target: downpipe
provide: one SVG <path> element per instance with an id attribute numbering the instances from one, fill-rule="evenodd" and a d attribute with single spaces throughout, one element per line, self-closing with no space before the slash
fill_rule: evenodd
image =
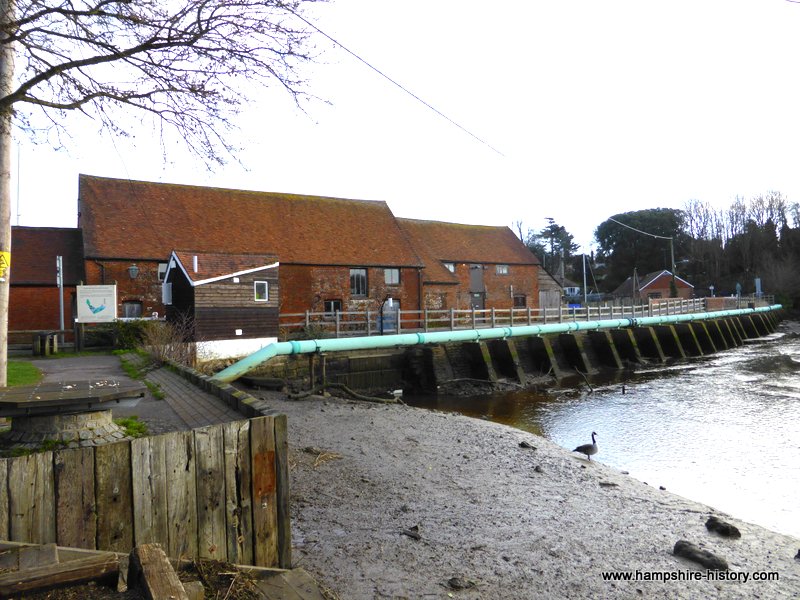
<path id="1" fill-rule="evenodd" d="M 692 321 L 708 320 L 778 310 L 783 305 L 777 304 L 772 306 L 701 313 L 601 320 L 593 321 L 572 321 L 563 323 L 435 332 L 425 332 L 402 334 L 277 342 L 264 347 L 212 376 L 212 380 L 229 383 L 235 380 L 276 356 L 285 355 L 403 347 L 430 344 L 462 342 L 476 342 L 486 340 L 609 329 L 617 329 L 626 327 L 649 326 Z"/>

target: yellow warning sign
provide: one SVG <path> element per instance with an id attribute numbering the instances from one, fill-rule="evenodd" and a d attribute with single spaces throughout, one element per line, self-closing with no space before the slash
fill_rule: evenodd
<path id="1" fill-rule="evenodd" d="M 10 252 L 4 252 L 0 251 L 0 281 L 4 281 L 7 275 L 7 272 L 10 267 L 11 263 L 11 256 Z"/>

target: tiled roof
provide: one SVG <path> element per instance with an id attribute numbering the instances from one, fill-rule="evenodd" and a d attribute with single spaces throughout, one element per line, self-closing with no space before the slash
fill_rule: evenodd
<path id="1" fill-rule="evenodd" d="M 273 255 L 268 255 L 209 253 L 175 250 L 174 254 L 178 259 L 191 280 L 195 282 L 225 276 L 266 266 L 277 262 L 277 257 Z M 194 271 L 194 257 L 197 257 L 197 272 Z"/>
<path id="2" fill-rule="evenodd" d="M 11 266 L 11 285 L 57 285 L 56 257 L 61 255 L 64 272 L 64 286 L 73 286 L 85 280 L 81 233 L 80 229 L 31 227 L 12 227 Z"/>
<path id="3" fill-rule="evenodd" d="M 407 231 L 418 252 L 427 254 L 442 262 L 489 264 L 539 265 L 538 259 L 513 233 L 508 227 L 496 226 L 470 225 L 432 221 L 405 219 L 397 219 L 403 229 Z M 420 249 L 424 243 L 424 251 Z"/>
<path id="4" fill-rule="evenodd" d="M 192 248 L 199 252 L 218 253 L 271 253 L 277 255 L 282 264 L 339 265 L 422 267 L 421 259 L 414 252 L 385 202 L 356 200 L 133 181 L 81 175 L 79 186 L 79 225 L 83 229 L 86 255 L 90 258 L 114 258 L 164 260 L 174 248 Z"/>
<path id="5" fill-rule="evenodd" d="M 642 291 L 650 286 L 662 276 L 671 276 L 671 272 L 665 269 L 649 273 L 639 278 L 639 286 L 638 291 Z M 628 277 L 622 284 L 612 292 L 612 294 L 622 296 L 626 295 L 631 296 L 633 293 L 633 277 Z M 675 279 L 676 283 L 676 287 L 683 288 L 694 288 L 694 286 L 685 280 L 676 275 Z"/>
<path id="6" fill-rule="evenodd" d="M 421 258 L 425 265 L 423 272 L 423 282 L 430 284 L 444 284 L 457 285 L 459 281 L 455 274 L 446 268 L 441 260 L 434 255 L 424 235 L 424 229 L 411 226 L 408 219 L 397 219 L 402 231 L 403 229 L 416 252 Z"/>

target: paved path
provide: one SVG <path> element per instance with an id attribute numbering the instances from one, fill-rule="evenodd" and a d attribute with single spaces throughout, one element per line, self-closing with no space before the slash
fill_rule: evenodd
<path id="1" fill-rule="evenodd" d="M 160 368 L 146 374 L 145 379 L 159 386 L 166 396 L 159 400 L 148 391 L 143 399 L 134 407 L 112 407 L 113 418 L 136 416 L 147 425 L 150 435 L 190 429 L 247 418 L 237 411 L 230 408 L 215 396 L 198 388 L 170 369 Z M 105 355 L 71 356 L 67 355 L 62 358 L 38 359 L 30 361 L 44 373 L 44 381 L 75 381 L 106 377 L 118 379 L 130 379 L 122 369 L 120 357 L 115 355 Z M 126 359 L 131 360 L 138 355 L 125 355 Z"/>

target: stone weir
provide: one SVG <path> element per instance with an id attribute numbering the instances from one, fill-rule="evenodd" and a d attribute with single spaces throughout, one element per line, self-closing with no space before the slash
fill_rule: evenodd
<path id="1" fill-rule="evenodd" d="M 403 348 L 283 356 L 275 358 L 258 369 L 258 375 L 246 377 L 250 384 L 271 387 L 311 388 L 326 383 L 343 384 L 358 391 L 388 391 L 401 389 L 408 393 L 473 393 L 494 389 L 527 387 L 538 385 L 573 385 L 601 376 L 606 378 L 624 374 L 639 365 L 663 364 L 674 361 L 707 355 L 741 346 L 748 341 L 774 333 L 779 321 L 778 310 L 711 319 L 650 326 L 633 325 L 626 327 L 468 342 L 433 344 Z"/>

